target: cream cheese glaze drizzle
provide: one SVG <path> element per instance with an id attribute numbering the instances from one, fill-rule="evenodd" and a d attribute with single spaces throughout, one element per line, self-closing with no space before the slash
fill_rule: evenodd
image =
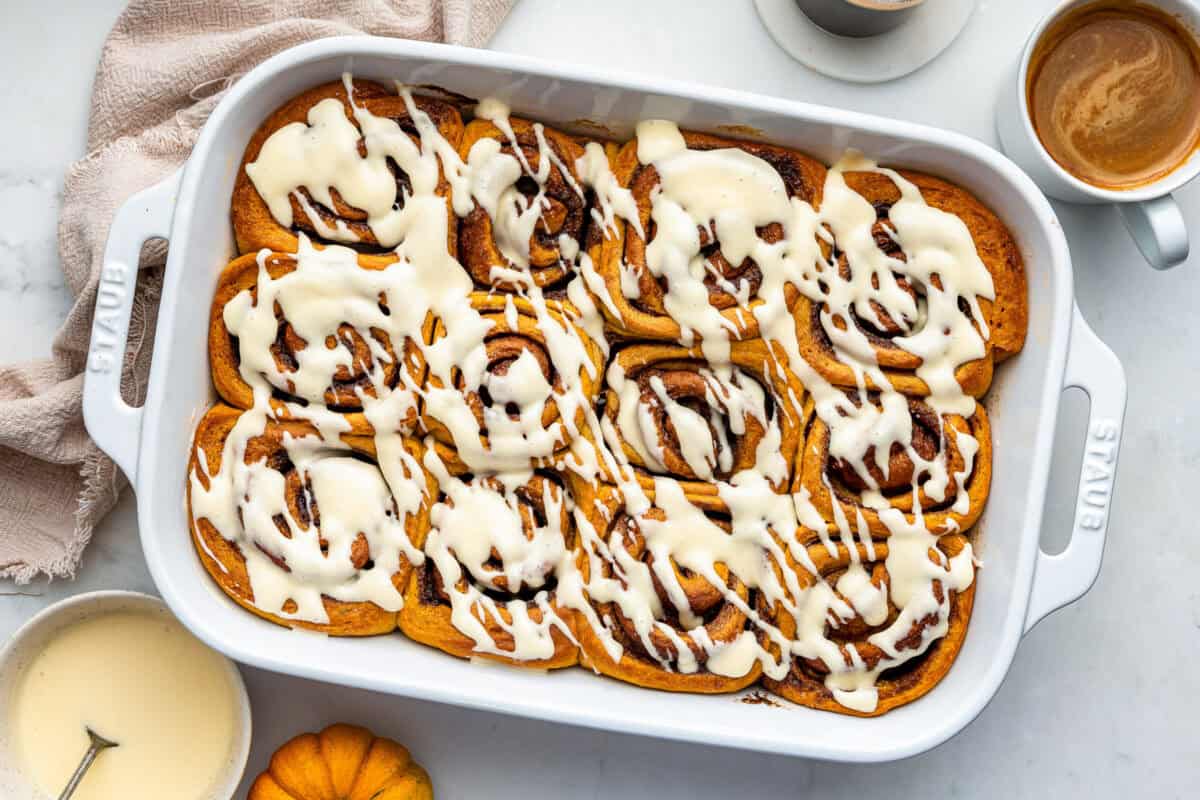
<path id="1" fill-rule="evenodd" d="M 521 154 L 504 104 L 484 99 L 475 110 L 507 139 L 479 139 L 463 159 L 398 84 L 420 140 L 354 102 L 353 82 L 345 76 L 353 117 L 337 99 L 318 102 L 307 119 L 274 132 L 247 171 L 278 223 L 291 225 L 293 196 L 331 205 L 330 189 L 364 212 L 377 241 L 396 252 L 396 263 L 372 271 L 358 267 L 354 251 L 335 245 L 317 249 L 302 234 L 294 271 L 272 279 L 261 253 L 257 295 L 245 291 L 225 307 L 225 325 L 240 343 L 242 378 L 255 389 L 255 405 L 236 422 L 215 474 L 201 462 L 190 479 L 194 516 L 208 519 L 246 558 L 256 605 L 276 615 L 290 599 L 294 618 L 322 621 L 321 595 L 397 610 L 402 600 L 389 579 L 402 563 L 433 561 L 452 609 L 453 625 L 483 653 L 529 662 L 551 656 L 554 632 L 574 640 L 572 618 L 592 631 L 615 660 L 623 651 L 608 605 L 630 622 L 642 649 L 667 670 L 737 677 L 756 669 L 782 680 L 794 659 L 820 660 L 837 702 L 862 712 L 875 708 L 877 675 L 922 653 L 947 630 L 951 594 L 970 587 L 975 569 L 970 545 L 948 558 L 920 516 L 890 508 L 869 467 L 887 474 L 889 454 L 897 447 L 914 463 L 912 492 L 961 506 L 979 444 L 967 433 L 954 433 L 966 467 L 951 474 L 944 451 L 928 459 L 916 451 L 907 399 L 893 390 L 866 336 L 849 318 L 877 320 L 880 308 L 904 326 L 896 344 L 921 358 L 928 405 L 939 414 L 972 415 L 976 405 L 955 380 L 956 368 L 984 355 L 988 332 L 978 300 L 993 298 L 992 281 L 962 220 L 927 205 L 912 182 L 851 152 L 828 172 L 819 209 L 791 195 L 771 164 L 741 149 L 690 150 L 674 123 L 655 119 L 638 125 L 638 158 L 658 171 L 646 263 L 666 285 L 665 306 L 682 331 L 679 344 L 701 350 L 706 403 L 723 414 L 736 437 L 747 419 L 765 430 L 751 465 L 719 480 L 734 463 L 725 425 L 672 398 L 660 378 L 650 378 L 646 394 L 615 362 L 605 371 L 592 352 L 610 352 L 600 309 L 617 310 L 582 242 L 560 236 L 559 249 L 574 273 L 564 305 L 546 296 L 529 271 L 529 242 L 544 209 L 543 190 L 552 167 L 593 204 L 592 221 L 605 236 L 644 235 L 633 196 L 614 177 L 602 144 L 590 142 L 575 164 L 564 164 L 536 123 L 537 164 Z M 286 443 L 296 470 L 310 478 L 328 551 L 287 510 L 282 479 L 263 462 L 245 464 L 245 447 L 272 419 L 272 392 L 291 380 L 296 396 L 319 399 L 338 367 L 369 369 L 377 396 L 359 394 L 375 440 L 379 469 L 348 456 L 339 440 L 345 418 L 314 405 L 281 404 L 321 432 Z M 805 403 L 830 429 L 829 456 L 852 466 L 867 488 L 861 495 L 887 525 L 886 582 L 877 586 L 863 566 L 882 545 L 835 503 L 832 530 L 803 488 L 789 494 L 778 415 Z M 503 303 L 502 317 L 514 329 L 519 306 L 535 316 L 558 382 L 526 351 L 501 374 L 488 372 L 486 338 L 494 324 L 472 304 L 472 277 L 447 250 L 447 201 L 458 216 L 486 209 L 504 261 L 493 269 L 518 290 Z M 736 282 L 727 285 L 770 347 L 762 369 L 790 394 L 769 401 L 766 387 L 732 363 L 736 333 L 709 301 L 699 229 L 708 230 L 732 264 L 751 258 L 763 274 L 756 304 Z M 374 364 L 357 366 L 345 346 L 304 348 L 294 371 L 282 374 L 271 358 L 278 308 L 306 342 L 321 343 L 343 324 L 386 333 L 400 357 L 400 342 L 416 342 L 433 380 L 421 381 L 402 369 L 393 389 L 382 379 L 387 353 L 368 335 Z M 838 360 L 852 367 L 859 389 L 837 388 L 804 361 L 784 293 L 788 284 L 821 306 L 820 321 Z M 545 467 L 582 484 L 611 483 L 617 503 L 589 515 L 561 485 L 542 483 L 545 520 L 534 525 L 518 509 L 517 492 Z M 711 484 L 727 512 L 728 531 L 689 499 L 680 480 L 670 477 L 652 412 L 661 410 L 671 423 L 690 471 Z M 734 637 L 715 641 L 689 606 L 676 566 L 706 579 L 748 622 Z M 843 177 L 853 170 L 885 174 L 901 191 L 888 216 L 904 260 L 880 250 L 872 234 L 877 212 Z M 417 406 L 448 429 L 468 476 L 449 468 L 428 439 L 420 464 L 402 444 Z M 899 616 L 868 639 L 882 654 L 870 662 L 826 631 L 857 614 L 875 628 L 887 622 L 890 603 Z M 806 548 L 815 540 L 850 564 L 832 584 L 821 577 Z M 597 414 L 584 384 L 602 379 L 621 401 L 615 421 Z M 424 504 L 432 506 L 430 532 L 420 549 L 407 538 L 404 522 Z M 636 556 L 607 526 L 626 516 L 644 539 L 646 556 Z M 354 569 L 347 551 L 360 531 L 370 539 L 374 570 Z M 486 413 L 482 425 L 465 398 L 483 388 L 501 411 Z M 412 193 L 399 202 L 389 159 L 411 177 Z M 822 250 L 835 242 L 851 267 L 844 276 Z M 787 614 L 796 632 L 785 636 L 764 608 Z M 757 231 L 770 223 L 783 226 L 783 239 L 769 244 Z M 529 602 L 496 600 L 496 590 L 533 593 Z M 424 471 L 435 478 L 439 497 L 424 497 Z M 348 230 L 319 231 L 331 241 L 353 241 Z M 628 443 L 651 478 L 631 465 L 622 443 Z M 516 188 L 523 177 L 537 184 L 532 200 Z M 450 201 L 435 194 L 441 174 L 452 188 Z M 542 413 L 552 400 L 559 414 L 547 425 Z M 432 319 L 441 326 L 433 341 L 425 334 Z M 636 278 L 621 290 L 636 299 Z M 921 289 L 905 292 L 898 274 Z M 289 539 L 272 519 L 287 519 Z"/>
<path id="2" fill-rule="evenodd" d="M 386 610 L 399 610 L 403 600 L 390 579 L 399 570 L 401 557 L 420 562 L 423 554 L 412 545 L 405 529 L 405 519 L 416 513 L 423 498 L 409 489 L 393 493 L 378 469 L 352 457 L 338 439 L 347 426 L 338 414 L 296 408 L 316 427 L 313 435 L 290 439 L 287 453 L 309 499 L 307 507 L 319 509 L 320 521 L 298 519 L 286 501 L 286 477 L 263 461 L 246 464 L 245 453 L 249 441 L 265 432 L 271 412 L 267 393 L 256 390 L 257 406 L 241 415 L 224 443 L 220 471 L 213 475 L 203 463 L 190 476 L 190 495 L 194 516 L 208 520 L 222 535 L 239 544 L 257 605 L 282 617 L 327 622 L 322 595 L 346 602 L 369 601 Z M 355 569 L 350 552 L 360 534 L 364 536 L 374 564 L 371 570 Z M 288 534 L 280 530 L 281 519 Z"/>

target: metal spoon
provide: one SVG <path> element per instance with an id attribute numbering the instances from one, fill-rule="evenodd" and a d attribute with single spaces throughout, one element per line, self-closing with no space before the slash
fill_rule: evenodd
<path id="1" fill-rule="evenodd" d="M 98 734 L 89 727 L 84 727 L 90 740 L 90 746 L 66 787 L 59 796 L 58 800 L 69 800 L 75 791 L 98 754 L 103 750 L 119 746 L 118 743 L 108 740 Z"/>

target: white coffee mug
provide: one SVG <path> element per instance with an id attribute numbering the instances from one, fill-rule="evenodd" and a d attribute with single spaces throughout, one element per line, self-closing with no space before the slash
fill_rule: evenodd
<path id="1" fill-rule="evenodd" d="M 1189 249 L 1188 234 L 1181 211 L 1170 193 L 1200 175 L 1200 152 L 1193 152 L 1185 163 L 1153 183 L 1125 190 L 1106 189 L 1091 185 L 1070 174 L 1053 159 L 1042 145 L 1034 128 L 1027 98 L 1028 70 L 1035 47 L 1048 27 L 1065 13 L 1097 0 L 1062 0 L 1053 11 L 1038 24 L 1030 35 L 1012 76 L 1003 86 L 997 112 L 998 133 L 1005 153 L 1026 171 L 1047 195 L 1065 201 L 1089 204 L 1115 204 L 1145 259 L 1156 269 L 1167 269 L 1187 260 Z M 1144 4 L 1156 7 L 1179 20 L 1192 35 L 1200 38 L 1200 0 L 1141 0 Z"/>

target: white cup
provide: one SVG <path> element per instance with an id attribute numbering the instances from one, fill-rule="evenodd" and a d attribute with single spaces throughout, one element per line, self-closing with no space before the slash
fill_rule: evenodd
<path id="1" fill-rule="evenodd" d="M 1167 269 L 1187 260 L 1189 249 L 1188 234 L 1181 211 L 1171 193 L 1200 174 L 1200 153 L 1193 152 L 1185 163 L 1153 183 L 1125 190 L 1106 189 L 1091 185 L 1070 174 L 1051 157 L 1042 145 L 1033 126 L 1026 91 L 1031 55 L 1047 27 L 1065 13 L 1096 0 L 1063 0 L 1033 30 L 1016 65 L 1013 77 L 1004 84 L 997 110 L 997 127 L 1002 146 L 1007 155 L 1027 172 L 1046 194 L 1059 200 L 1088 204 L 1115 204 L 1145 259 L 1156 269 Z M 1195 36 L 1200 37 L 1200 2 L 1196 0 L 1140 0 L 1176 18 Z"/>

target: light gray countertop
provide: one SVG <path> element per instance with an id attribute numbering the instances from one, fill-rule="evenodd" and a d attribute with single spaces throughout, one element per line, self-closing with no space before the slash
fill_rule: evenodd
<path id="1" fill-rule="evenodd" d="M 1199 355 L 1187 332 L 1200 322 L 1200 254 L 1168 274 L 1154 273 L 1145 265 L 1112 209 L 1059 206 L 1058 210 L 1072 247 L 1079 304 L 1088 321 L 1124 362 L 1131 394 L 1105 563 L 1098 582 L 1083 600 L 1043 621 L 1022 643 L 1007 679 L 993 702 L 962 734 L 930 753 L 888 766 L 843 766 L 599 732 L 394 698 L 245 669 L 257 729 L 247 775 L 257 774 L 274 748 L 296 732 L 341 720 L 370 719 L 380 732 L 405 742 L 433 775 L 440 797 L 865 797 L 1192 797 L 1200 780 L 1196 725 L 1200 712 L 1200 542 L 1190 502 L 1200 470 Z M 994 145 L 993 102 L 1004 74 L 1048 0 L 984 0 L 962 36 L 938 61 L 904 80 L 880 86 L 852 86 L 819 77 L 783 55 L 765 31 L 747 0 L 610 0 L 604 3 L 523 0 L 494 39 L 494 48 L 564 61 L 607 66 L 883 114 L 952 128 Z M 5 0 L 0 17 L 0 284 L 0 363 L 45 355 L 71 300 L 58 272 L 55 233 L 63 170 L 83 153 L 90 83 L 103 39 L 122 0 Z M 6 637 L 38 609 L 68 594 L 104 587 L 155 591 L 141 554 L 130 493 L 98 529 L 75 581 L 17 587 L 0 584 L 0 637 Z M 1057 442 L 1042 542 L 1061 546 L 1070 524 L 1084 425 L 1084 398 L 1067 396 Z M 1200 181 L 1178 194 L 1196 238 L 1200 238 Z"/>

